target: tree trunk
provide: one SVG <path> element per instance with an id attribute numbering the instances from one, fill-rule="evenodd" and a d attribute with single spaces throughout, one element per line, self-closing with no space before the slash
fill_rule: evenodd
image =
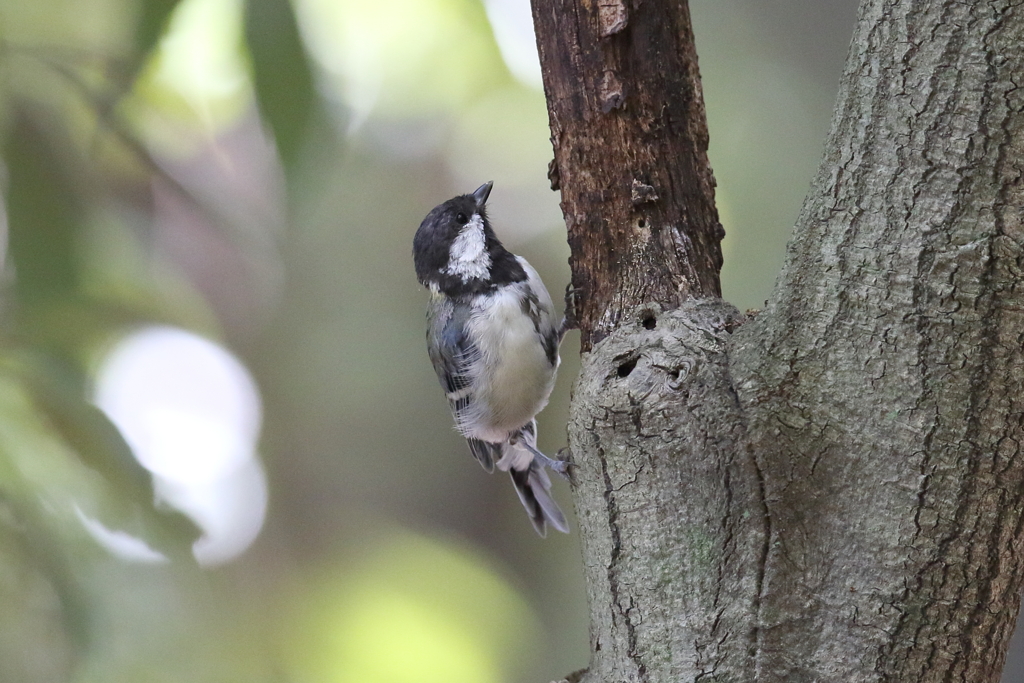
<path id="1" fill-rule="evenodd" d="M 539 42 L 585 353 L 574 395 L 569 432 L 591 610 L 592 660 L 584 681 L 998 681 L 1019 605 L 1024 537 L 1024 249 L 1024 88 L 1024 8 L 1019 4 L 864 0 L 823 161 L 797 224 L 782 275 L 767 309 L 747 322 L 717 296 L 718 238 L 698 77 L 686 3 L 601 0 L 533 0 Z"/>

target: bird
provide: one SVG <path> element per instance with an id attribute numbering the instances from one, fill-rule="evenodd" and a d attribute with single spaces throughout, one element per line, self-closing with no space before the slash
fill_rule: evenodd
<path id="1" fill-rule="evenodd" d="M 485 209 L 494 182 L 489 180 L 470 194 L 457 196 L 433 208 L 418 227 L 413 240 L 413 258 L 418 282 L 429 290 L 426 337 L 429 356 L 451 408 L 457 431 L 467 439 L 470 451 L 488 473 L 496 468 L 509 472 L 516 491 L 537 533 L 544 538 L 548 525 L 564 533 L 569 531 L 565 516 L 552 497 L 548 468 L 567 478 L 568 461 L 551 459 L 536 448 L 536 416 L 548 402 L 560 361 L 558 349 L 568 325 L 565 318 L 558 320 L 549 294 L 536 270 L 523 258 L 508 251 L 496 236 Z"/>

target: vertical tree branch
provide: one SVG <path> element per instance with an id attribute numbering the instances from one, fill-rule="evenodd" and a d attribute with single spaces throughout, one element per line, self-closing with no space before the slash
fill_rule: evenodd
<path id="1" fill-rule="evenodd" d="M 562 188 L 562 206 L 572 250 L 570 261 L 584 351 L 609 333 L 639 302 L 656 301 L 673 308 L 688 298 L 720 297 L 721 240 L 723 235 L 714 202 L 714 179 L 706 157 L 708 134 L 688 8 L 686 2 L 629 2 L 625 0 L 534 0 L 533 9 L 543 70 L 555 157 L 551 169 L 552 186 Z"/>
<path id="2" fill-rule="evenodd" d="M 581 527 L 591 611 L 592 659 L 586 682 L 696 680 L 712 676 L 742 680 L 752 676 L 758 564 L 764 545 L 763 517 L 745 507 L 760 497 L 754 462 L 741 451 L 742 421 L 728 375 L 727 340 L 740 316 L 720 300 L 721 230 L 714 202 L 714 180 L 707 160 L 707 129 L 687 3 L 604 0 L 534 0 L 534 9 L 555 155 L 551 182 L 561 188 L 584 356 L 568 430 L 574 461 L 574 494 Z"/>

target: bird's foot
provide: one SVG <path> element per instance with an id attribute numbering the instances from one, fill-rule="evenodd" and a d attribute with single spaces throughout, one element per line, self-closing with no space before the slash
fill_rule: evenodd
<path id="1" fill-rule="evenodd" d="M 566 459 L 562 459 L 561 455 L 566 449 L 561 449 L 558 457 L 554 459 L 542 454 L 534 454 L 535 460 L 538 460 L 541 465 L 557 474 L 567 481 L 570 480 L 572 463 Z"/>
<path id="2" fill-rule="evenodd" d="M 559 451 L 559 457 L 555 459 L 550 458 L 540 451 L 532 444 L 528 438 L 524 438 L 522 434 L 518 434 L 509 442 L 520 445 L 527 449 L 534 457 L 534 461 L 543 467 L 551 470 L 559 475 L 566 480 L 570 480 L 570 471 L 571 463 L 568 457 L 563 457 L 563 453 L 567 452 L 568 448 L 564 448 Z"/>

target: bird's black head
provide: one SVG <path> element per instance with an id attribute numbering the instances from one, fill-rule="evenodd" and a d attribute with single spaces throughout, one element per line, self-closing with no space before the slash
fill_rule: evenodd
<path id="1" fill-rule="evenodd" d="M 504 248 L 493 232 L 486 215 L 485 204 L 493 183 L 488 181 L 473 193 L 456 197 L 436 206 L 424 219 L 414 237 L 413 254 L 418 281 L 425 286 L 433 284 L 449 296 L 486 292 L 502 285 L 525 280 L 527 275 L 516 258 Z"/>

